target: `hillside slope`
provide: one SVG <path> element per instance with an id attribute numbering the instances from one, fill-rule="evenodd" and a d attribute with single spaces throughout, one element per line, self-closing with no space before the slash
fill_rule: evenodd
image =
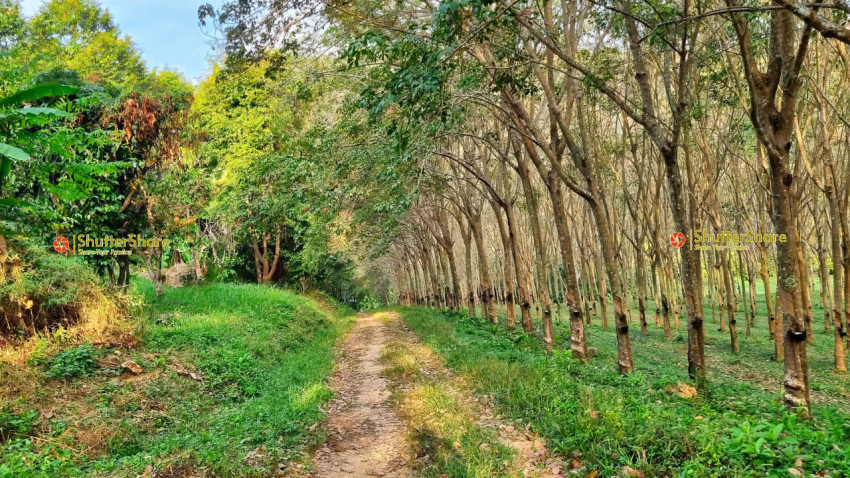
<path id="1" fill-rule="evenodd" d="M 28 365 L 0 363 L 0 396 L 4 402 L 0 414 L 0 477 L 27 476 L 138 476 L 148 470 L 148 476 L 224 475 L 231 476 L 265 476 L 282 471 L 282 463 L 297 462 L 300 450 L 320 438 L 315 423 L 323 417 L 319 407 L 332 397 L 324 381 L 333 369 L 333 348 L 336 338 L 349 322 L 341 312 L 305 297 L 279 289 L 249 285 L 218 284 L 167 290 L 163 298 L 155 300 L 151 286 L 144 282 L 138 287 L 147 300 L 140 345 L 134 348 L 54 343 L 44 339 L 49 354 L 39 354 L 38 349 L 26 361 Z M 131 361 L 138 365 L 137 373 L 133 373 Z"/>

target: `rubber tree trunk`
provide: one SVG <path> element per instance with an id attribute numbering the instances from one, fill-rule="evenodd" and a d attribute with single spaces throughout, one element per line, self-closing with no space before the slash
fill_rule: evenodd
<path id="1" fill-rule="evenodd" d="M 830 184 L 826 189 L 826 193 L 831 219 L 830 230 L 833 264 L 833 304 L 832 315 L 834 334 L 834 366 L 837 371 L 843 372 L 847 371 L 844 342 L 846 334 L 843 317 L 844 303 L 846 299 L 843 281 L 845 274 L 842 253 L 840 218 L 840 212 L 834 187 Z"/>
<path id="2" fill-rule="evenodd" d="M 470 227 L 463 228 L 462 220 L 458 219 L 458 223 L 461 230 L 461 235 L 464 245 L 465 270 L 466 282 L 467 305 L 470 314 L 474 317 L 476 316 L 475 287 L 475 281 L 473 277 L 472 258 L 472 232 Z"/>
<path id="3" fill-rule="evenodd" d="M 798 244 L 800 244 L 797 250 L 798 266 L 800 273 L 800 289 L 802 304 L 802 308 L 806 330 L 807 331 L 806 338 L 807 343 L 814 344 L 813 323 L 813 316 L 811 300 L 811 290 L 809 282 L 809 273 L 802 243 L 798 236 Z"/>
<path id="4" fill-rule="evenodd" d="M 501 206 L 494 201 L 489 202 L 497 219 L 497 223 L 503 248 L 503 272 L 506 292 L 505 295 L 507 326 L 508 329 L 514 329 L 516 325 L 516 306 L 514 296 L 514 292 L 515 288 L 513 280 L 517 266 L 513 262 L 512 257 L 513 251 L 511 242 L 503 219 Z M 516 277 L 519 277 L 517 273 Z"/>
<path id="5" fill-rule="evenodd" d="M 542 308 L 542 326 L 544 347 L 550 351 L 554 346 L 554 332 L 552 320 L 552 300 L 550 294 L 550 288 L 545 270 L 547 269 L 548 262 L 545 249 L 543 245 L 543 238 L 539 215 L 539 207 L 531 181 L 528 166 L 525 159 L 521 159 L 523 155 L 518 154 L 518 170 L 522 185 L 531 224 L 532 239 L 537 260 L 535 270 L 536 274 L 538 294 Z"/>
<path id="6" fill-rule="evenodd" d="M 588 359 L 586 335 L 584 327 L 584 319 L 582 315 L 581 301 L 570 232 L 566 224 L 561 183 L 560 178 L 551 173 L 548 186 L 553 207 L 553 214 L 558 237 L 566 282 L 566 301 L 570 312 L 571 350 L 574 358 L 584 361 Z"/>
<path id="7" fill-rule="evenodd" d="M 781 321 L 783 337 L 785 370 L 784 393 L 785 402 L 790 406 L 810 408 L 809 381 L 806 348 L 806 337 L 807 333 L 802 311 L 798 254 L 799 244 L 796 223 L 793 213 L 791 193 L 792 176 L 786 169 L 787 159 L 768 152 L 770 167 L 774 214 L 776 233 L 785 235 L 786 241 L 777 243 L 777 272 L 778 280 L 777 303 L 777 314 Z"/>
<path id="8" fill-rule="evenodd" d="M 481 291 L 480 296 L 483 312 L 487 320 L 493 323 L 498 323 L 495 304 L 493 298 L 493 293 L 492 284 L 486 250 L 483 235 L 483 229 L 480 214 L 471 216 L 469 221 L 478 256 L 478 265 Z"/>

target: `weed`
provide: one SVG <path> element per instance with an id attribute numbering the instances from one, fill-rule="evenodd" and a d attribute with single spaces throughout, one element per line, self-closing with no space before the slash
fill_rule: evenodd
<path id="1" fill-rule="evenodd" d="M 61 380 L 66 380 L 72 378 L 88 376 L 96 370 L 95 355 L 95 350 L 89 345 L 80 345 L 72 349 L 62 351 L 44 361 L 48 368 L 45 374 L 48 377 Z"/>
<path id="2" fill-rule="evenodd" d="M 147 302 L 143 342 L 126 360 L 132 357 L 144 370 L 142 374 L 117 377 L 102 373 L 93 374 L 95 350 L 86 345 L 52 354 L 57 344 L 48 337 L 32 338 L 29 364 L 67 382 L 51 381 L 31 367 L 0 369 L 0 386 L 26 398 L 15 411 L 34 409 L 53 410 L 54 417 L 26 432 L 18 433 L 0 446 L 0 478 L 26 476 L 137 476 L 150 464 L 157 476 L 167 476 L 168 470 L 204 468 L 212 476 L 270 476 L 284 462 L 321 437 L 309 427 L 322 418 L 320 407 L 333 395 L 324 382 L 333 369 L 333 345 L 347 323 L 336 312 L 318 309 L 313 301 L 276 288 L 251 285 L 219 284 L 166 290 L 164 297 L 157 299 L 149 282 L 141 281 L 136 285 Z M 263 460 L 254 467 L 247 466 L 244 455 L 262 445 L 267 448 Z M 26 379 L 26 391 L 12 382 Z"/>
<path id="3" fill-rule="evenodd" d="M 15 437 L 27 436 L 31 433 L 33 429 L 38 416 L 38 410 L 28 410 L 16 413 L 12 409 L 10 404 L 5 404 L 0 409 L 0 443 L 5 442 Z"/>

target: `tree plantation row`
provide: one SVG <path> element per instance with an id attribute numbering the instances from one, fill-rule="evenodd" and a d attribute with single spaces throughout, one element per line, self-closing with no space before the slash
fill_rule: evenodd
<path id="1" fill-rule="evenodd" d="M 554 347 L 553 320 L 562 303 L 569 312 L 572 356 L 587 360 L 585 333 L 594 313 L 616 331 L 619 369 L 625 375 L 634 369 L 630 336 L 647 331 L 649 308 L 669 339 L 674 328 L 687 328 L 688 371 L 695 379 L 705 374 L 705 327 L 717 325 L 728 334 L 732 352 L 739 352 L 739 333 L 750 334 L 754 320 L 768 320 L 778 360 L 785 363 L 785 402 L 792 407 L 810 408 L 807 349 L 816 329 L 833 335 L 835 371 L 846 371 L 845 344 L 850 281 L 848 124 L 846 120 L 848 70 L 846 42 L 826 38 L 815 18 L 843 21 L 841 8 L 806 10 L 803 21 L 782 4 L 744 5 L 734 2 L 619 2 L 454 2 L 387 5 L 376 13 L 357 3 L 337 8 L 361 23 L 343 56 L 350 65 L 368 68 L 370 82 L 361 96 L 376 121 L 416 151 L 418 195 L 388 246 L 394 287 L 402 302 L 475 310 L 494 323 L 501 307 L 510 329 L 518 320 L 528 335 L 539 329 L 547 349 Z M 717 234 L 719 244 L 681 244 L 697 230 Z M 767 317 L 755 317 L 755 288 L 767 298 Z M 748 232 L 761 240 L 736 244 L 727 237 Z M 812 301 L 820 301 L 826 316 L 813 318 Z M 630 317 L 630 301 L 637 302 L 638 317 Z M 614 323 L 608 324 L 609 293 Z"/>

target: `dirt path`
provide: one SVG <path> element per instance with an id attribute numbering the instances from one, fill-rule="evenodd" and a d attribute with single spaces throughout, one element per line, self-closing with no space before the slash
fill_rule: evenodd
<path id="1" fill-rule="evenodd" d="M 360 314 L 357 322 L 341 348 L 338 369 L 332 381 L 333 386 L 337 392 L 337 398 L 329 408 L 328 440 L 317 452 L 314 458 L 314 466 L 309 476 L 317 478 L 356 477 L 406 477 L 412 475 L 408 464 L 411 454 L 404 425 L 388 400 L 391 395 L 380 360 L 387 342 L 386 325 L 372 315 Z"/>
<path id="2" fill-rule="evenodd" d="M 507 460 L 494 464 L 502 467 L 486 470 L 469 464 L 461 476 L 501 476 L 547 478 L 565 478 L 568 469 L 580 474 L 587 471 L 578 460 L 568 463 L 550 452 L 543 439 L 530 431 L 527 425 L 509 422 L 494 410 L 494 397 L 475 395 L 470 384 L 461 376 L 456 375 L 447 369 L 441 358 L 437 355 L 411 330 L 396 313 L 385 314 L 389 339 L 387 361 L 395 365 L 390 374 L 397 377 L 391 384 L 400 402 L 401 414 L 417 432 L 414 436 L 424 434 L 442 435 L 448 442 L 456 439 L 460 441 L 473 430 L 478 442 L 470 454 L 459 441 L 452 443 L 453 450 L 449 451 L 444 447 L 435 448 L 417 440 L 417 454 L 442 454 L 445 461 L 448 455 L 457 457 L 462 461 L 480 461 L 481 457 L 473 456 L 482 448 L 490 448 L 485 454 L 495 455 L 498 448 L 504 448 L 509 456 Z M 429 390 L 438 390 L 435 397 Z M 419 463 L 420 467 L 425 468 L 429 465 Z M 441 476 L 455 476 L 452 472 Z"/>
<path id="3" fill-rule="evenodd" d="M 491 397 L 476 397 L 464 380 L 447 369 L 442 362 L 395 313 L 379 313 L 373 315 L 359 314 L 357 323 L 340 348 L 338 368 L 331 382 L 338 396 L 328 409 L 328 441 L 317 450 L 309 476 L 314 478 L 349 477 L 413 477 L 427 470 L 445 476 L 485 476 L 564 477 L 565 464 L 551 455 L 543 441 L 529 432 L 526 427 L 508 423 L 490 407 Z M 474 444 L 468 445 L 468 437 L 475 437 Z M 446 468 L 449 462 L 454 463 L 454 469 Z"/>

